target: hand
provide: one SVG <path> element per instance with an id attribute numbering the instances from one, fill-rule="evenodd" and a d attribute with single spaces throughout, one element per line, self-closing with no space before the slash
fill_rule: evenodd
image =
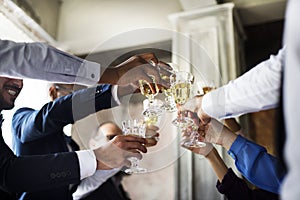
<path id="1" fill-rule="evenodd" d="M 146 142 L 145 146 L 148 147 L 154 146 L 156 145 L 158 141 L 159 133 L 157 132 L 159 129 L 158 127 L 153 125 L 150 125 L 146 127 L 146 135 L 145 133 L 146 138 Z"/>
<path id="2" fill-rule="evenodd" d="M 211 119 L 211 117 L 202 110 L 202 103 L 203 95 L 199 96 L 196 96 L 188 100 L 182 107 L 182 111 L 190 111 L 196 113 L 198 117 L 201 122 L 201 125 L 206 125 Z"/>
<path id="3" fill-rule="evenodd" d="M 144 145 L 146 142 L 144 138 L 137 137 L 129 135 L 125 136 L 126 135 L 119 135 L 115 137 L 110 141 L 104 145 L 94 150 L 94 152 L 98 161 L 97 164 L 97 169 L 109 169 L 126 166 L 130 166 L 130 162 L 126 159 L 129 157 L 136 157 L 139 159 L 143 158 L 142 157 L 141 152 L 146 153 L 147 151 L 146 147 Z"/>
<path id="4" fill-rule="evenodd" d="M 204 141 L 221 145 L 227 149 L 228 151 L 235 140 L 237 137 L 237 135 L 230 131 L 228 128 L 218 121 L 214 119 L 211 119 L 211 120 L 205 127 L 204 133 L 205 131 Z"/>
<path id="5" fill-rule="evenodd" d="M 181 145 L 182 147 L 187 149 L 197 154 L 202 155 L 206 157 L 211 151 L 213 149 L 213 145 L 210 143 L 206 143 L 206 146 L 202 147 L 193 147 L 185 146 L 184 143 L 184 141 Z"/>
<path id="6" fill-rule="evenodd" d="M 158 60 L 153 53 L 143 53 L 145 54 L 136 55 L 131 57 L 127 60 L 115 67 L 106 69 L 99 82 L 100 83 L 107 83 L 119 85 L 124 86 L 129 84 L 133 86 L 137 89 L 139 88 L 138 80 L 144 80 L 150 83 L 152 82 L 150 75 L 154 76 L 155 80 L 159 87 L 169 87 L 169 82 L 162 79 L 161 77 L 167 76 L 171 75 L 172 68 L 167 64 L 163 62 Z M 154 93 L 155 89 L 154 86 L 150 84 L 151 89 Z"/>

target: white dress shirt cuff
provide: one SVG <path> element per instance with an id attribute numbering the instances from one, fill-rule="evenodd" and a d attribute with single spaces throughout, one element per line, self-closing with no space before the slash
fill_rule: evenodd
<path id="1" fill-rule="evenodd" d="M 116 103 L 119 105 L 121 104 L 120 99 L 118 97 L 118 86 L 117 85 L 113 85 L 112 88 L 112 95 Z"/>
<path id="2" fill-rule="evenodd" d="M 79 161 L 80 173 L 80 178 L 81 180 L 94 174 L 96 170 L 97 164 L 96 157 L 93 151 L 94 150 L 84 150 L 80 151 L 76 151 L 76 153 L 78 157 Z"/>

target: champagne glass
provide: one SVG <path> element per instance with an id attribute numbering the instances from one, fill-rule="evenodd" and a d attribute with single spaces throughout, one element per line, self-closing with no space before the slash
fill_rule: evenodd
<path id="1" fill-rule="evenodd" d="M 164 93 L 165 97 L 165 102 L 163 106 L 164 110 L 166 110 L 168 112 L 173 112 L 177 111 L 176 104 L 174 98 L 172 94 L 173 93 L 172 91 L 172 87 L 167 88 L 163 87 L 162 86 L 161 91 Z M 171 80 L 169 79 L 173 78 L 173 76 L 171 77 L 165 76 L 161 77 L 165 80 L 170 82 L 171 84 Z M 176 71 L 171 72 L 174 74 L 175 72 Z"/>
<path id="2" fill-rule="evenodd" d="M 198 128 L 199 127 L 194 124 L 188 128 L 184 130 L 189 136 L 188 138 L 184 140 L 183 144 L 188 147 L 194 147 L 198 148 L 199 147 L 203 147 L 207 144 L 198 140 L 199 137 Z M 196 95 L 202 95 L 207 93 L 211 91 L 216 88 L 214 82 L 214 81 L 207 82 L 205 81 L 197 81 L 195 85 L 196 85 Z"/>
<path id="3" fill-rule="evenodd" d="M 189 98 L 191 94 L 191 90 L 193 82 L 193 75 L 188 72 L 180 71 L 173 74 L 170 76 L 171 88 L 172 94 L 174 98 L 176 105 L 177 103 L 180 107 L 186 103 Z M 176 119 L 172 121 L 173 125 L 182 128 L 182 127 L 186 127 L 192 124 L 193 124 L 193 120 L 191 118 L 185 117 L 184 117 L 182 113 L 176 118 Z"/>
<path id="4" fill-rule="evenodd" d="M 216 89 L 216 87 L 214 81 L 198 81 L 196 82 L 197 94 L 195 95 L 201 95 L 206 94 L 211 91 L 215 89 Z"/>
<path id="5" fill-rule="evenodd" d="M 200 135 L 199 136 L 198 130 L 198 126 L 194 124 L 192 125 L 186 129 L 184 130 L 189 136 L 188 138 L 183 141 L 184 146 L 197 148 L 201 147 L 205 147 L 207 143 L 199 141 L 198 139 Z"/>
<path id="6" fill-rule="evenodd" d="M 155 136 L 156 132 L 150 131 L 148 129 L 149 126 L 154 126 L 159 127 L 159 124 L 162 116 L 160 115 L 153 114 L 151 115 L 144 115 L 144 121 L 146 125 L 146 129 L 145 138 L 147 141 L 146 147 L 150 147 L 156 145 L 157 141 L 158 141 L 158 137 Z M 145 99 L 143 102 L 144 109 L 147 109 L 149 105 L 149 103 L 148 99 Z M 158 103 L 155 104 L 161 105 L 164 103 L 160 100 L 156 99 L 154 100 Z"/>
<path id="7" fill-rule="evenodd" d="M 141 120 L 134 119 L 132 120 L 126 120 L 122 121 L 122 131 L 124 135 L 131 135 L 139 137 L 145 137 L 146 128 L 145 123 Z M 139 166 L 139 159 L 135 157 L 130 157 L 127 159 L 131 162 L 131 166 L 125 170 L 125 173 L 131 174 L 136 173 L 144 173 L 148 171 L 146 169 Z"/>
<path id="8" fill-rule="evenodd" d="M 157 106 L 157 104 L 155 104 L 154 97 L 159 93 L 159 89 L 156 83 L 155 78 L 153 75 L 148 75 L 151 77 L 152 81 L 152 83 L 150 83 L 144 80 L 139 80 L 139 85 L 142 96 L 143 94 L 149 101 L 149 105 L 148 107 L 143 113 L 144 116 L 153 115 L 161 115 L 162 113 L 162 111 L 161 106 Z M 154 93 L 152 91 L 150 85 L 154 85 L 155 90 Z"/>

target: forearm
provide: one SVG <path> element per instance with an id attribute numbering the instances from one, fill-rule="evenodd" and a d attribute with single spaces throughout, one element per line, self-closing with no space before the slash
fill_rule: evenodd
<path id="1" fill-rule="evenodd" d="M 226 173 L 227 173 L 228 169 L 221 157 L 219 155 L 216 149 L 214 147 L 206 157 L 207 161 L 208 160 L 212 167 L 214 171 L 217 176 L 219 181 L 221 182 Z"/>
<path id="2" fill-rule="evenodd" d="M 98 83 L 101 84 L 111 84 L 116 85 L 118 80 L 119 80 L 119 74 L 118 74 L 116 69 L 112 68 L 106 68 L 101 75 L 101 76 Z"/>
<path id="3" fill-rule="evenodd" d="M 275 193 L 279 193 L 279 187 L 285 174 L 285 170 L 277 158 L 267 153 L 266 149 L 256 144 L 251 142 L 240 136 L 238 136 L 228 152 L 230 156 L 232 156 L 235 161 L 237 168 L 243 175 L 246 178 L 252 183 L 257 186 L 268 191 Z"/>
<path id="4" fill-rule="evenodd" d="M 1 136 L 0 141 L 0 147 L 1 151 L 0 156 L 1 162 L 0 169 L 1 167 L 0 179 L 0 183 L 2 187 L 11 192 L 32 191 L 43 189 L 47 189 L 61 186 L 65 186 L 71 184 L 75 184 L 79 183 L 80 177 L 78 158 L 74 152 L 48 155 L 36 156 L 16 157 L 10 149 L 4 142 L 3 138 Z"/>
<path id="5" fill-rule="evenodd" d="M 261 63 L 240 77 L 217 89 L 203 96 L 202 107 L 203 111 L 210 116 L 216 118 L 229 118 L 251 112 L 255 112 L 276 107 L 278 103 L 281 79 L 281 74 L 285 51 L 283 48 L 276 56 L 271 56 L 269 60 Z"/>
<path id="6" fill-rule="evenodd" d="M 6 40 L 0 40 L 0 56 L 1 70 L 0 75 L 21 78 L 28 78 L 45 80 L 54 82 L 77 83 L 85 85 L 93 85 L 99 81 L 100 77 L 100 65 L 97 63 L 87 61 L 61 51 L 43 43 L 17 43 Z"/>

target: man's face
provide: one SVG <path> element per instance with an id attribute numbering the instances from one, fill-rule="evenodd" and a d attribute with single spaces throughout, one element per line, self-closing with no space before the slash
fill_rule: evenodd
<path id="1" fill-rule="evenodd" d="M 94 137 L 90 139 L 89 144 L 90 148 L 95 148 L 100 146 L 108 142 L 116 136 L 118 135 L 122 135 L 122 131 L 116 124 L 109 122 L 110 123 L 103 124 L 98 130 L 98 131 Z"/>
<path id="2" fill-rule="evenodd" d="M 15 101 L 17 97 L 21 91 L 23 87 L 23 80 L 19 79 L 15 79 L 3 77 L 0 77 L 0 110 L 8 110 L 13 108 L 14 106 Z"/>

